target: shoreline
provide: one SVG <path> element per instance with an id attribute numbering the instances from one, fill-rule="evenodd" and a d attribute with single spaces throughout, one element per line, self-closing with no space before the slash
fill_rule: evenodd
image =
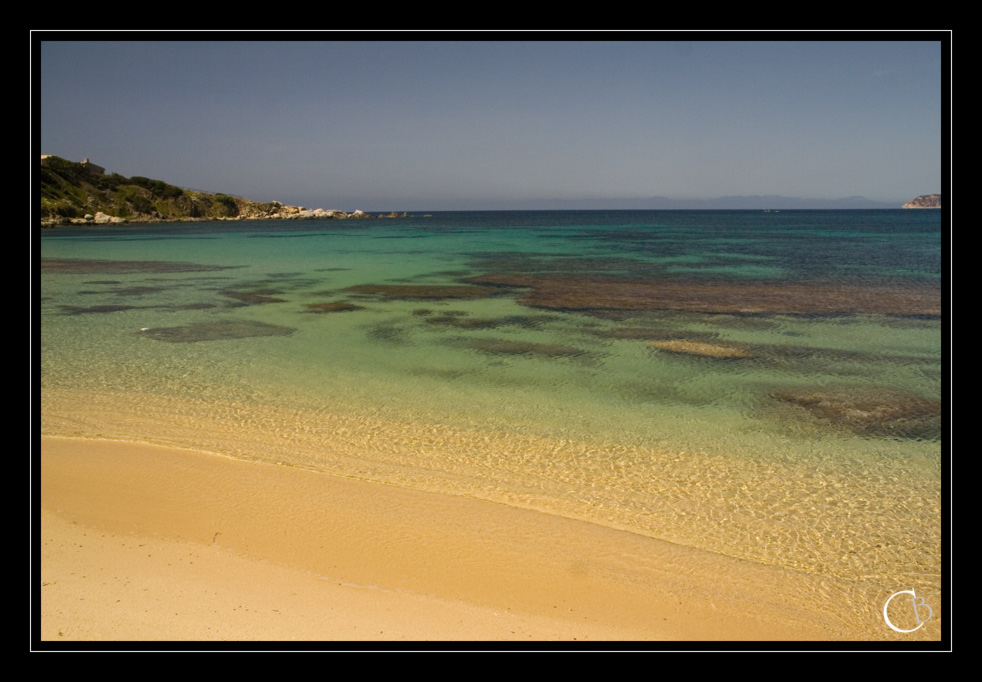
<path id="1" fill-rule="evenodd" d="M 792 289 L 825 271 L 832 281 L 890 284 L 901 314 L 916 312 L 908 294 L 936 276 L 934 221 L 800 216 L 778 227 L 771 245 L 748 214 L 701 220 L 664 218 L 667 234 L 696 235 L 672 269 L 656 260 L 624 258 L 639 237 L 660 239 L 647 215 L 608 219 L 487 215 L 370 235 L 365 232 L 280 234 L 236 228 L 148 235 L 147 240 L 70 238 L 45 242 L 40 416 L 35 548 L 43 553 L 34 578 L 45 641 L 514 641 L 529 642 L 842 641 L 918 643 L 942 639 L 947 565 L 938 317 L 901 319 L 840 290 L 850 315 L 823 315 L 817 307 L 787 306 L 829 291 Z M 789 240 L 797 225 L 810 229 L 795 236 L 822 255 L 843 228 L 874 241 L 824 271 L 794 257 Z M 934 616 L 914 633 L 899 635 L 883 612 L 891 597 L 914 588 Z M 722 305 L 754 277 L 771 278 L 786 298 L 750 302 L 775 314 L 747 314 Z M 645 278 L 666 268 L 678 282 L 701 276 L 714 286 L 682 289 L 660 303 L 674 312 L 652 312 Z M 416 301 L 478 277 L 512 288 L 507 296 Z M 749 261 L 695 248 L 725 230 L 755 246 Z M 922 612 L 897 599 L 894 623 L 913 629 Z M 453 230 L 472 230 L 473 254 L 460 253 Z M 594 271 L 622 273 L 626 288 L 608 288 Z M 878 244 L 896 222 L 897 244 Z M 581 240 L 602 236 L 586 254 Z"/>
<path id="2" fill-rule="evenodd" d="M 801 591 L 822 590 L 820 578 L 695 550 L 588 523 L 471 498 L 426 492 L 160 446 L 42 436 L 40 466 L 41 495 L 40 634 L 42 641 L 468 641 L 531 642 L 838 641 L 857 637 L 849 623 L 802 606 Z"/>

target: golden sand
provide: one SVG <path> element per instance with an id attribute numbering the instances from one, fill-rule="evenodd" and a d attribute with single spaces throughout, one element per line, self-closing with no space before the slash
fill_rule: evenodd
<path id="1" fill-rule="evenodd" d="M 140 444 L 45 437 L 41 449 L 41 639 L 67 640 L 540 641 L 790 640 L 850 638 L 849 630 L 829 616 L 801 609 L 794 594 L 803 586 L 788 572 L 681 547 L 579 521 L 469 498 L 423 492 L 285 467 L 239 461 L 213 455 Z"/>
<path id="2" fill-rule="evenodd" d="M 882 527 L 863 525 L 847 513 L 795 525 L 826 554 L 804 557 L 817 565 L 787 565 L 771 545 L 796 539 L 766 533 L 787 508 L 811 509 L 782 499 L 769 506 L 767 494 L 752 510 L 768 523 L 754 525 L 738 507 L 719 507 L 728 500 L 749 504 L 741 487 L 770 485 L 780 494 L 790 473 L 763 461 L 748 479 L 717 458 L 673 460 L 670 453 L 644 452 L 667 484 L 646 486 L 642 502 L 611 505 L 609 496 L 564 498 L 556 488 L 582 472 L 562 470 L 549 454 L 578 444 L 373 418 L 209 402 L 47 389 L 42 396 L 41 485 L 41 634 L 45 640 L 116 640 L 505 641 L 874 640 L 921 641 L 941 638 L 940 582 L 921 572 L 937 572 L 932 555 L 871 557 L 866 550 L 848 555 L 861 576 L 839 575 L 833 559 L 861 533 L 912 532 L 911 518 L 900 525 L 876 515 Z M 937 616 L 913 635 L 894 634 L 882 620 L 883 601 L 912 575 Z M 847 478 L 840 482 L 870 504 L 891 470 L 885 470 L 866 488 Z M 591 449 L 575 461 L 604 468 L 619 454 Z M 519 454 L 523 478 L 499 460 L 505 450 Z M 721 494 L 707 496 L 704 486 L 688 483 L 692 467 Z M 821 478 L 801 482 L 799 493 L 838 482 Z M 745 556 L 733 543 L 741 538 L 762 556 Z M 615 476 L 611 485 L 630 494 L 631 479 Z M 925 548 L 934 547 L 932 527 L 920 525 Z M 606 486 L 609 479 L 591 470 L 592 479 Z M 644 519 L 662 519 L 650 530 Z"/>

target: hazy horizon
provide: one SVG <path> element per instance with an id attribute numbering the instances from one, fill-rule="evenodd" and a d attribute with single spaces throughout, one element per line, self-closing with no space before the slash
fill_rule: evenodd
<path id="1" fill-rule="evenodd" d="M 583 41 L 249 41 L 42 41 L 39 53 L 39 151 L 76 161 L 87 158 L 111 172 L 155 178 L 184 187 L 325 209 L 473 210 L 521 208 L 533 204 L 620 200 L 631 203 L 654 197 L 682 200 L 761 195 L 833 200 L 856 196 L 897 206 L 919 195 L 942 192 L 942 43 L 911 33 L 911 41 L 680 42 L 663 40 L 611 42 Z"/>

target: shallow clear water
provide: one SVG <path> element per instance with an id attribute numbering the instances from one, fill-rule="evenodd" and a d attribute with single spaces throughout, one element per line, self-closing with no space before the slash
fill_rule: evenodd
<path id="1" fill-rule="evenodd" d="M 45 231 L 40 239 L 42 424 L 44 433 L 144 440 L 486 499 L 563 514 L 714 552 L 847 580 L 878 595 L 912 587 L 938 594 L 941 577 L 941 212 L 897 211 L 437 213 L 429 217 L 290 223 L 220 223 Z"/>

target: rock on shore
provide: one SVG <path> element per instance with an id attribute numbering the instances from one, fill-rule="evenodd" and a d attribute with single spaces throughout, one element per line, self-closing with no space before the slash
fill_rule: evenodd
<path id="1" fill-rule="evenodd" d="M 373 215 L 359 210 L 348 213 L 339 210 L 309 209 L 302 207 L 283 205 L 273 202 L 272 206 L 246 203 L 239 206 L 240 213 L 236 216 L 161 218 L 142 216 L 128 219 L 97 212 L 93 215 L 87 213 L 83 218 L 63 219 L 54 219 L 42 222 L 42 228 L 60 224 L 87 225 L 122 224 L 127 223 L 229 221 L 268 220 L 314 220 L 337 219 L 358 219 L 373 218 Z M 379 217 L 407 217 L 407 214 L 396 214 L 387 216 L 379 215 Z"/>

